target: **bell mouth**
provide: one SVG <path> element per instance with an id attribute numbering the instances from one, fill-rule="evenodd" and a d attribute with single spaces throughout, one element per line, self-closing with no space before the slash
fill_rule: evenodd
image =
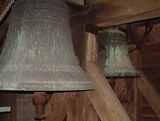
<path id="1" fill-rule="evenodd" d="M 105 77 L 108 78 L 138 78 L 140 76 L 138 72 L 137 71 L 135 72 L 123 72 L 125 73 L 119 72 L 109 73 L 105 73 Z"/>

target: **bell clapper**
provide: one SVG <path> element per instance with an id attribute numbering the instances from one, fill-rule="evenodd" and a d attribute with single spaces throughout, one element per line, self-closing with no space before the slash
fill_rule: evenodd
<path id="1" fill-rule="evenodd" d="M 48 100 L 47 93 L 45 92 L 34 92 L 32 100 L 34 105 L 36 106 L 36 114 L 35 119 L 37 120 L 41 120 L 46 119 L 45 110 L 45 105 L 47 104 Z"/>

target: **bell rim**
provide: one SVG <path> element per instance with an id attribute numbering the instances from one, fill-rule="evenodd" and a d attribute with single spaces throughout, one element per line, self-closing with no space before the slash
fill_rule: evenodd
<path id="1" fill-rule="evenodd" d="M 138 71 L 133 71 L 135 72 L 122 72 L 124 73 L 120 72 L 109 72 L 111 73 L 107 72 L 104 72 L 104 75 L 109 78 L 125 78 L 123 77 L 134 78 L 141 76 L 140 75 Z"/>
<path id="2" fill-rule="evenodd" d="M 77 72 L 56 72 L 50 71 L 52 72 L 44 71 L 40 73 L 38 72 L 40 71 L 33 72 L 35 71 L 28 71 L 30 72 L 25 71 L 22 73 L 18 71 L 5 71 L 1 73 L 0 74 L 0 90 L 20 91 L 67 91 L 86 90 L 90 90 L 94 89 L 94 86 L 92 81 L 89 76 L 88 76 L 82 71 L 78 72 L 78 69 Z M 19 72 L 19 73 L 16 77 L 15 74 Z"/>
<path id="3" fill-rule="evenodd" d="M 57 84 L 53 83 L 51 84 L 50 82 L 49 87 L 48 85 L 46 89 L 46 86 L 43 86 L 43 89 L 41 85 L 41 87 L 34 85 L 32 84 L 34 83 L 25 83 L 21 82 L 25 85 L 33 85 L 28 87 L 29 86 L 24 87 L 26 86 L 20 87 L 18 86 L 19 84 L 14 87 L 12 87 L 9 85 L 3 86 L 5 85 L 0 86 L 0 91 L 8 91 L 19 92 L 23 91 L 24 92 L 32 92 L 39 91 L 54 92 L 59 92 L 68 91 L 66 92 L 71 91 L 85 91 L 94 90 L 94 87 L 92 83 L 84 83 L 84 82 L 81 84 L 73 84 L 75 85 L 68 84 L 62 87 L 62 84 L 58 84 L 57 82 Z M 52 86 L 53 84 L 54 86 L 54 87 Z"/>

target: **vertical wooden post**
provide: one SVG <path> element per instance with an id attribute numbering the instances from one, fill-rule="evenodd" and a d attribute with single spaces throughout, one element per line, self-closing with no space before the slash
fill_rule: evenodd
<path id="1" fill-rule="evenodd" d="M 16 114 L 17 120 L 15 121 L 34 121 L 35 111 L 35 107 L 32 102 L 32 98 L 33 94 L 31 93 L 32 94 L 26 93 L 17 93 L 16 100 Z"/>

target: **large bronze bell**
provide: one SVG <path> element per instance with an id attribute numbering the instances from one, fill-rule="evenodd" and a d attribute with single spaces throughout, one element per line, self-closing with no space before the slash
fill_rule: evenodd
<path id="1" fill-rule="evenodd" d="M 135 69 L 131 63 L 129 56 L 128 50 L 127 46 L 126 35 L 125 33 L 117 29 L 105 29 L 103 30 L 98 32 L 98 38 L 102 43 L 105 47 L 105 53 L 103 50 L 100 55 L 101 60 L 101 64 L 103 67 L 105 76 L 108 77 L 135 77 L 139 75 L 139 74 Z"/>
<path id="2" fill-rule="evenodd" d="M 74 52 L 71 39 L 71 35 L 69 21 L 69 10 L 66 4 L 63 0 L 17 0 L 11 11 L 10 19 L 10 24 L 6 40 L 4 46 L 2 54 L 0 58 L 0 90 L 31 91 L 54 91 L 77 90 L 90 90 L 94 88 L 90 80 L 84 73 L 77 63 Z"/>

